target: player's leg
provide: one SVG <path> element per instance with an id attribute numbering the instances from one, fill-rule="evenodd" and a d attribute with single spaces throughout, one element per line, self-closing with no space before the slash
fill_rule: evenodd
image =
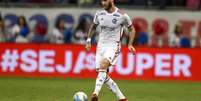
<path id="1" fill-rule="evenodd" d="M 101 90 L 102 86 L 104 83 L 107 77 L 107 69 L 109 68 L 110 64 L 110 62 L 105 58 L 103 58 L 100 62 L 100 66 L 97 72 L 98 72 L 98 77 L 97 75 L 96 82 L 95 89 L 92 95 L 91 101 L 98 101 L 98 97 L 99 93 Z"/>
<path id="2" fill-rule="evenodd" d="M 95 88 L 91 98 L 91 101 L 98 101 L 98 96 L 103 84 L 105 80 L 104 80 L 100 80 L 101 77 L 102 79 L 101 74 L 103 77 L 103 79 L 104 79 L 104 74 L 105 76 L 104 72 L 100 72 L 99 74 L 99 71 L 103 71 L 99 68 L 105 67 L 104 66 L 102 62 L 105 62 L 103 61 L 104 59 L 103 54 L 105 50 L 105 47 L 101 47 L 97 46 L 96 57 L 96 68 L 97 74 L 98 74 L 96 79 Z"/>
<path id="3" fill-rule="evenodd" d="M 116 95 L 119 100 L 120 101 L 127 101 L 125 97 L 121 91 L 116 83 L 117 82 L 114 82 L 108 75 L 107 78 L 105 81 L 106 86 L 111 90 L 112 90 L 112 92 Z M 117 61 L 117 58 L 119 54 L 119 49 L 121 48 L 117 47 L 112 48 L 114 49 L 109 48 L 106 53 L 105 56 L 110 62 L 111 65 L 115 65 Z M 115 55 L 112 55 L 113 54 Z M 113 58 L 110 58 L 111 57 Z"/>
<path id="4" fill-rule="evenodd" d="M 104 58 L 105 59 L 102 59 L 100 63 L 100 67 L 97 72 L 98 72 L 97 78 L 96 81 L 96 86 L 94 92 L 96 95 L 99 95 L 100 89 L 101 91 L 102 85 L 103 85 L 105 80 L 106 80 L 107 76 L 107 70 L 110 64 L 108 60 Z"/>
<path id="5" fill-rule="evenodd" d="M 116 95 L 119 100 L 120 101 L 127 101 L 125 97 L 119 88 L 116 82 L 115 82 L 108 76 L 105 82 L 104 82 L 109 89 Z"/>

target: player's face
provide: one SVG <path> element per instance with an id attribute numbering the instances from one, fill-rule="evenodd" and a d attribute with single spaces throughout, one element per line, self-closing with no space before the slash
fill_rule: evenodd
<path id="1" fill-rule="evenodd" d="M 101 3 L 104 9 L 107 10 L 111 8 L 112 6 L 112 4 L 113 0 L 101 0 Z"/>

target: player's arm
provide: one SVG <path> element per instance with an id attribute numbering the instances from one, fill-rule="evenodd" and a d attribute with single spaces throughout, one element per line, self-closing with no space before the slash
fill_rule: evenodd
<path id="1" fill-rule="evenodd" d="M 128 27 L 129 36 L 129 40 L 128 45 L 133 45 L 134 40 L 135 36 L 135 30 L 133 26 L 132 25 Z"/>
<path id="2" fill-rule="evenodd" d="M 91 47 L 91 38 L 95 32 L 97 25 L 98 24 L 93 23 L 92 24 L 89 29 L 87 36 L 86 46 L 85 47 L 87 51 L 89 51 Z"/>
<path id="3" fill-rule="evenodd" d="M 128 29 L 129 38 L 128 47 L 129 51 L 134 52 L 135 52 L 135 48 L 133 47 L 133 43 L 135 35 L 135 30 L 132 24 L 132 22 L 130 18 L 127 14 L 124 14 L 125 21 L 125 25 Z"/>
<path id="4" fill-rule="evenodd" d="M 93 20 L 93 22 L 89 29 L 87 37 L 86 46 L 85 47 L 87 51 L 89 51 L 91 47 L 91 38 L 93 35 L 95 31 L 97 26 L 98 26 L 99 23 L 98 18 L 98 13 L 97 11 Z"/>
<path id="5" fill-rule="evenodd" d="M 128 47 L 129 51 L 134 52 L 135 52 L 135 47 L 134 49 L 133 44 L 135 36 L 135 30 L 133 26 L 131 24 L 128 28 L 129 38 Z"/>

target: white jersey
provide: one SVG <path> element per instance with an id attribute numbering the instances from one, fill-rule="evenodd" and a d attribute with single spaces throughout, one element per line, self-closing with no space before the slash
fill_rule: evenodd
<path id="1" fill-rule="evenodd" d="M 93 22 L 99 26 L 100 27 L 99 40 L 98 44 L 103 44 L 101 43 L 110 44 L 118 42 L 119 44 L 123 31 L 123 27 L 128 27 L 132 25 L 132 22 L 130 18 L 126 13 L 122 13 L 117 7 L 116 9 L 113 13 L 109 13 L 105 10 L 99 11 L 96 12 Z"/>
<path id="2" fill-rule="evenodd" d="M 96 67 L 97 69 L 100 68 L 100 61 L 104 58 L 105 58 L 109 61 L 111 65 L 115 65 L 117 61 L 117 56 L 119 55 L 120 51 L 120 40 L 123 32 L 123 28 L 126 27 L 128 27 L 132 25 L 132 22 L 129 17 L 126 13 L 122 13 L 117 7 L 116 10 L 112 13 L 108 13 L 108 12 L 104 10 L 96 12 L 93 22 L 99 26 L 100 28 L 99 39 L 97 47 L 96 56 Z"/>

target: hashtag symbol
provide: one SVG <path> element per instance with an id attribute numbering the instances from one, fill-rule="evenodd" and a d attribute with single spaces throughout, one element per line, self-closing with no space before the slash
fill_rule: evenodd
<path id="1" fill-rule="evenodd" d="M 14 72 L 15 69 L 18 65 L 18 61 L 19 57 L 18 52 L 19 51 L 15 50 L 12 51 L 8 49 L 6 50 L 5 51 L 2 56 L 2 62 L 1 63 L 2 71 L 5 72 L 9 70 L 9 71 Z"/>

